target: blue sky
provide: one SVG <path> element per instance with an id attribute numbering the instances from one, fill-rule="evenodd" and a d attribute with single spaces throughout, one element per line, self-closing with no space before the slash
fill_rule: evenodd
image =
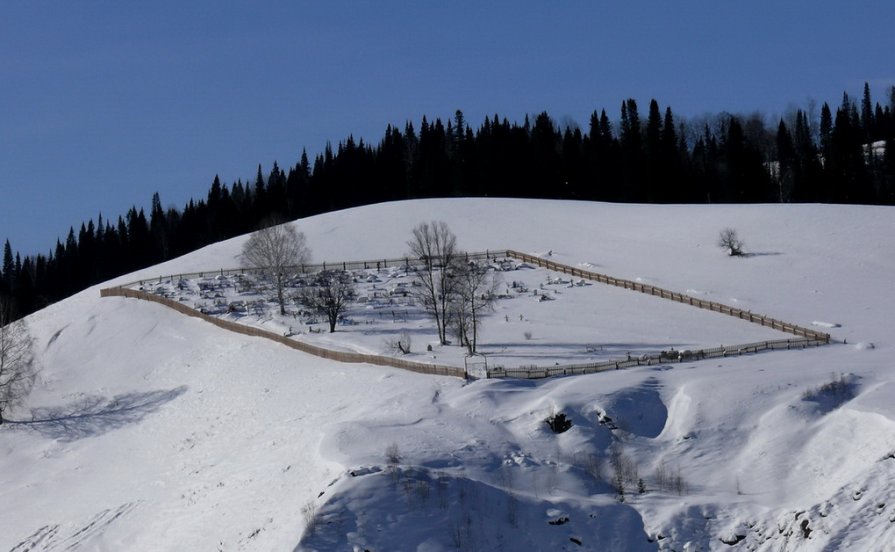
<path id="1" fill-rule="evenodd" d="M 152 193 L 158 190 L 165 205 L 181 206 L 191 197 L 204 197 L 216 173 L 226 182 L 253 178 L 259 162 L 267 173 L 275 159 L 284 167 L 294 164 L 304 146 L 312 156 L 351 134 L 376 143 L 388 124 L 418 123 L 422 116 L 449 118 L 459 108 L 476 127 L 487 113 L 515 119 L 546 110 L 557 120 L 573 120 L 585 126 L 592 110 L 605 108 L 614 120 L 623 99 L 633 97 L 645 107 L 652 97 L 684 118 L 717 111 L 783 113 L 792 106 L 805 107 L 810 99 L 837 105 L 844 90 L 857 98 L 868 80 L 876 101 L 886 102 L 884 95 L 895 82 L 895 1 L 637 1 L 624 2 L 229 2 L 219 1 L 167 2 L 6 2 L 0 18 L 0 236 L 23 253 L 47 252 L 73 227 L 100 214 L 115 219 L 132 205 L 148 207 Z"/>

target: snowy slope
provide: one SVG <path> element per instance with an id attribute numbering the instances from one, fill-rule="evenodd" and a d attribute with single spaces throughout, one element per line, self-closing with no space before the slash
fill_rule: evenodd
<path id="1" fill-rule="evenodd" d="M 0 550 L 459 550 L 680 550 L 727 549 L 721 538 L 750 550 L 887 550 L 895 537 L 895 390 L 891 358 L 895 296 L 889 288 L 895 268 L 892 208 L 848 206 L 650 206 L 494 199 L 417 201 L 375 205 L 296 221 L 319 261 L 393 257 L 404 253 L 411 227 L 423 220 L 445 219 L 467 250 L 512 248 L 718 301 L 830 332 L 845 345 L 540 381 L 459 381 L 370 366 L 335 364 L 257 339 L 233 335 L 154 304 L 116 298 L 100 299 L 97 287 L 28 317 L 43 370 L 29 402 L 0 431 Z M 243 238 L 235 238 L 117 281 L 234 266 Z M 636 483 L 627 483 L 624 503 L 612 488 L 611 451 L 636 468 L 648 491 L 638 495 Z M 720 228 L 736 227 L 751 257 L 728 258 L 714 245 Z M 656 488 L 658 466 L 682 477 L 685 494 Z M 560 411 L 574 422 L 567 433 L 553 434 L 543 420 Z M 385 450 L 394 443 L 401 459 L 390 467 Z"/>

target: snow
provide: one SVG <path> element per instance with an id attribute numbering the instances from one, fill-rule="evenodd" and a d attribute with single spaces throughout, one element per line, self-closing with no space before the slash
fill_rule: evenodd
<path id="1" fill-rule="evenodd" d="M 509 261 L 498 260 L 489 264 L 499 283 L 493 313 L 486 313 L 487 326 L 480 331 L 479 362 L 486 357 L 490 368 L 548 367 L 610 361 L 672 351 L 693 350 L 792 338 L 793 334 L 787 334 L 716 313 L 646 295 L 632 295 L 630 291 L 581 279 L 574 282 L 567 276 Z M 308 310 L 299 302 L 289 301 L 285 316 L 280 313 L 273 284 L 265 278 L 244 274 L 218 276 L 213 284 L 206 278 L 185 276 L 130 285 L 214 316 L 332 350 L 385 355 L 398 354 L 389 342 L 406 333 L 416 345 L 402 359 L 425 363 L 449 364 L 463 368 L 466 348 L 440 345 L 434 325 L 413 294 L 413 277 L 401 268 L 349 270 L 358 297 L 367 299 L 351 301 L 342 314 L 337 333 L 330 333 L 326 318 Z M 285 295 L 300 294 L 315 282 L 313 274 L 293 277 L 285 288 Z"/>
<path id="2" fill-rule="evenodd" d="M 243 236 L 80 293 L 28 317 L 41 367 L 39 382 L 24 408 L 0 428 L 0 550 L 689 550 L 728 549 L 722 539 L 748 550 L 885 550 L 895 534 L 895 388 L 891 368 L 895 216 L 891 208 L 823 205 L 657 206 L 498 199 L 452 199 L 381 204 L 298 220 L 319 262 L 400 257 L 415 223 L 444 219 L 469 251 L 510 248 L 729 304 L 804 326 L 817 325 L 848 344 L 542 380 L 481 380 L 473 383 L 366 365 L 344 365 L 306 355 L 262 339 L 235 335 L 156 304 L 131 299 L 99 298 L 99 287 L 170 274 L 234 267 Z M 680 345 L 770 330 L 640 294 L 595 284 L 561 290 L 556 301 L 537 303 L 515 299 L 485 321 L 484 347 L 525 346 L 517 313 L 530 320 L 532 354 L 542 363 L 563 362 L 584 343 Z M 635 467 L 648 492 L 629 481 L 622 503 L 612 488 L 612 451 Z M 342 326 L 333 337 L 341 346 L 382 352 L 382 336 Z M 735 227 L 752 255 L 731 259 L 714 245 L 720 228 Z M 656 488 L 658 467 L 681 476 L 687 492 Z M 562 411 L 573 423 L 568 431 L 555 435 L 543 420 Z M 393 443 L 401 453 L 397 466 L 388 463 L 385 450 Z M 527 277 L 546 283 L 546 275 L 532 270 Z"/>

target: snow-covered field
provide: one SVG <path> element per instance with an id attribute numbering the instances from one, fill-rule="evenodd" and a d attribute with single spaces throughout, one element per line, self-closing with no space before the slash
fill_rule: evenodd
<path id="1" fill-rule="evenodd" d="M 794 336 L 735 318 L 580 278 L 575 278 L 500 256 L 484 263 L 496 283 L 494 309 L 483 314 L 476 356 L 470 360 L 483 364 L 486 357 L 490 368 L 510 368 L 595 363 L 667 352 L 693 350 L 790 338 Z M 436 363 L 464 367 L 466 347 L 440 345 L 434 322 L 415 297 L 417 279 L 407 266 L 347 271 L 345 277 L 351 280 L 355 295 L 341 314 L 336 333 L 331 333 L 327 319 L 301 303 L 302 294 L 313 288 L 318 273 L 293 275 L 285 285 L 285 314 L 281 314 L 274 283 L 264 276 L 243 273 L 164 277 L 150 282 L 137 282 L 132 288 L 166 298 L 210 316 L 261 329 L 299 341 L 330 349 L 396 357 L 421 363 Z M 400 335 L 410 340 L 410 353 L 401 354 L 393 344 Z"/>
<path id="2" fill-rule="evenodd" d="M 0 429 L 0 550 L 686 550 L 727 549 L 768 550 L 889 550 L 895 538 L 895 391 L 892 372 L 895 253 L 895 219 L 891 208 L 848 206 L 647 206 L 548 201 L 473 199 L 416 201 L 370 206 L 297 221 L 319 262 L 403 255 L 411 227 L 424 220 L 445 219 L 466 250 L 513 248 L 617 276 L 719 301 L 827 332 L 847 344 L 538 381 L 483 380 L 472 383 L 372 366 L 336 364 L 256 338 L 234 335 L 159 305 L 120 298 L 99 299 L 98 286 L 29 317 L 42 370 L 29 404 Z M 531 333 L 545 344 L 582 332 L 584 341 L 644 343 L 681 343 L 730 323 L 746 332 L 762 330 L 715 314 L 685 309 L 680 320 L 639 294 L 595 285 L 563 291 L 561 300 L 525 307 L 524 318 L 544 321 Z M 236 257 L 245 238 L 236 238 L 117 281 L 239 265 Z M 485 325 L 485 344 L 523 342 L 520 323 L 499 310 Z M 751 256 L 729 259 L 714 245 L 720 228 L 736 227 Z M 571 430 L 555 435 L 543 420 L 560 412 L 572 420 Z M 624 500 L 619 500 L 613 463 L 622 467 Z"/>

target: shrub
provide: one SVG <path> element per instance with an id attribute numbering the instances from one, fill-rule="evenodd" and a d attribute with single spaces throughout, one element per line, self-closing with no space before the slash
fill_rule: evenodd
<path id="1" fill-rule="evenodd" d="M 548 417 L 545 421 L 553 432 L 558 434 L 566 431 L 571 428 L 572 422 L 565 415 L 565 414 L 561 412 L 552 416 Z"/>
<path id="2" fill-rule="evenodd" d="M 737 256 L 742 255 L 744 244 L 740 238 L 739 238 L 736 230 L 731 228 L 725 228 L 720 233 L 718 242 L 718 246 L 726 250 L 730 256 Z"/>
<path id="3" fill-rule="evenodd" d="M 402 458 L 397 444 L 395 443 L 391 443 L 386 447 L 385 454 L 388 472 L 391 474 L 393 482 L 396 483 L 399 479 L 399 473 L 398 466 Z"/>
<path id="4" fill-rule="evenodd" d="M 404 355 L 410 354 L 411 352 L 412 340 L 410 334 L 406 331 L 401 333 L 397 339 L 386 340 L 386 348 L 390 351 Z M 431 346 L 429 346 L 429 351 L 431 351 Z"/>
<path id="5" fill-rule="evenodd" d="M 624 497 L 624 489 L 626 484 L 634 485 L 639 483 L 640 479 L 638 466 L 635 460 L 630 456 L 625 454 L 616 447 L 611 451 L 610 458 L 610 463 L 613 473 L 612 481 L 617 493 L 620 497 Z"/>
<path id="6" fill-rule="evenodd" d="M 393 442 L 387 446 L 385 452 L 386 460 L 387 464 L 391 467 L 395 467 L 401 462 L 401 457 L 399 449 L 397 444 Z"/>
<path id="7" fill-rule="evenodd" d="M 663 462 L 656 468 L 655 477 L 655 484 L 658 489 L 668 492 L 673 492 L 679 495 L 684 495 L 687 491 L 687 484 L 680 472 L 680 468 L 671 469 Z"/>
<path id="8" fill-rule="evenodd" d="M 313 533 L 316 526 L 316 522 L 317 510 L 316 505 L 312 499 L 301 508 L 302 515 L 305 523 L 305 528 L 308 533 Z"/>

